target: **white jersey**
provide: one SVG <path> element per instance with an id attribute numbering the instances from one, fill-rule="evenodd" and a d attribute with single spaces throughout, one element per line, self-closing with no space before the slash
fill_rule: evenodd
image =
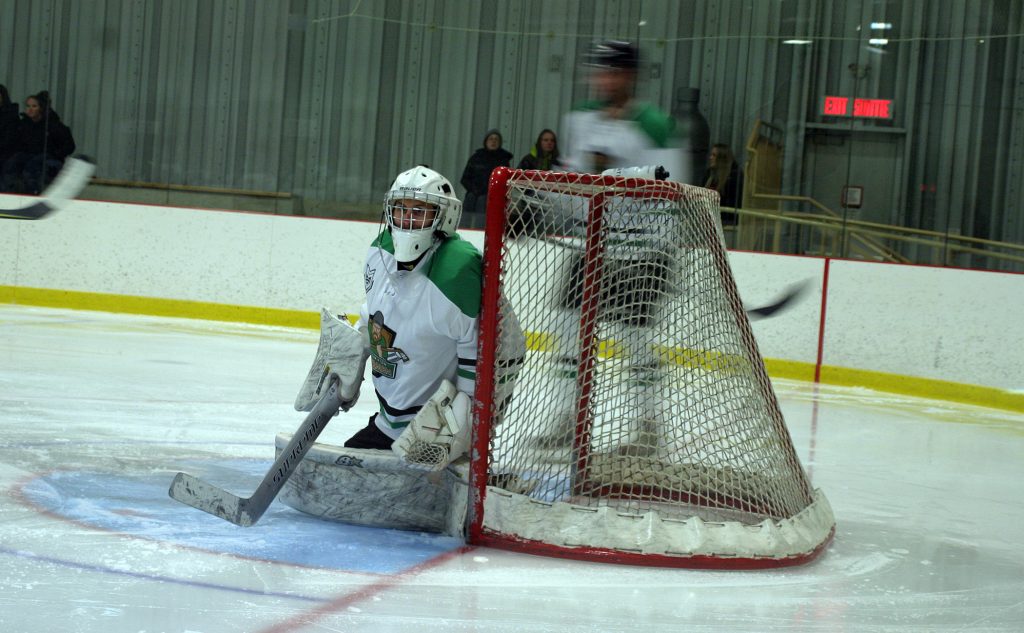
<path id="1" fill-rule="evenodd" d="M 690 171 L 688 158 L 676 135 L 674 119 L 650 104 L 631 103 L 626 118 L 613 118 L 604 113 L 602 102 L 591 101 L 582 104 L 566 115 L 563 121 L 560 137 L 565 153 L 562 160 L 568 171 L 595 174 L 607 169 L 648 165 L 663 166 L 669 173 L 669 180 L 684 182 Z"/>
<path id="2" fill-rule="evenodd" d="M 376 420 L 377 428 L 395 440 L 445 379 L 452 381 L 458 390 L 473 396 L 475 387 L 479 312 L 481 295 L 481 255 L 476 248 L 456 235 L 448 238 L 426 254 L 413 270 L 398 270 L 391 234 L 383 232 L 369 249 L 364 270 L 366 301 L 360 309 L 360 325 L 366 325 L 370 340 L 373 383 L 380 407 Z"/>
<path id="3" fill-rule="evenodd" d="M 610 169 L 644 166 L 663 166 L 669 173 L 669 179 L 677 181 L 688 172 L 686 156 L 676 140 L 673 119 L 651 105 L 632 103 L 627 118 L 613 118 L 606 115 L 600 102 L 586 102 L 565 116 L 562 137 L 566 153 L 562 161 L 565 169 L 571 172 L 597 174 Z M 628 197 L 608 198 L 604 220 L 610 235 L 607 253 L 611 258 L 640 259 L 668 255 L 680 241 L 677 205 L 656 201 L 643 201 Z M 545 193 L 534 196 L 544 199 L 546 210 L 555 214 L 551 221 L 561 227 L 564 235 L 579 236 L 585 232 L 588 211 L 585 199 L 569 195 Z"/>

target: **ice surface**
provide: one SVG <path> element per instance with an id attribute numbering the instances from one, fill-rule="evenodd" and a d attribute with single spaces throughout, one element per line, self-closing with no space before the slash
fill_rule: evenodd
<path id="1" fill-rule="evenodd" d="M 727 572 L 654 569 L 548 559 L 464 545 L 448 537 L 354 527 L 318 521 L 275 503 L 257 526 L 242 529 L 175 502 L 165 494 L 173 474 L 183 469 L 235 492 L 249 494 L 272 461 L 274 433 L 296 429 L 304 417 L 289 407 L 315 353 L 317 333 L 308 331 L 0 305 L 0 630 L 6 633 L 375 631 L 459 632 L 690 631 L 1023 631 L 1024 617 L 1024 416 L 994 410 L 777 380 L 777 391 L 801 460 L 836 511 L 837 535 L 829 549 L 811 565 L 775 571 Z M 330 423 L 320 440 L 339 444 L 375 410 L 372 391 L 351 412 Z"/>

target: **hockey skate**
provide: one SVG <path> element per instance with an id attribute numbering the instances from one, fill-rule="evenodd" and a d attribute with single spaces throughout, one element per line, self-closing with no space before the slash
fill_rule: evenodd
<path id="1" fill-rule="evenodd" d="M 554 413 L 539 425 L 540 434 L 531 439 L 531 444 L 535 449 L 552 451 L 567 450 L 572 448 L 576 431 L 577 413 L 575 406 L 579 399 L 577 381 L 577 359 L 570 357 L 563 357 L 558 359 L 554 370 L 548 379 L 547 386 L 550 390 L 548 400 Z"/>
<path id="2" fill-rule="evenodd" d="M 626 431 L 627 441 L 615 448 L 615 453 L 621 456 L 632 457 L 650 457 L 657 451 L 659 436 L 659 421 L 663 418 L 654 390 L 664 379 L 664 370 L 657 361 L 630 366 L 629 392 L 634 408 L 634 415 Z"/>
<path id="3" fill-rule="evenodd" d="M 649 457 L 656 453 L 658 441 L 658 424 L 653 418 L 640 418 L 636 423 L 637 429 L 631 431 L 629 441 L 616 447 L 615 454 L 625 457 Z"/>
<path id="4" fill-rule="evenodd" d="M 487 482 L 488 486 L 499 488 L 511 493 L 526 495 L 530 494 L 538 485 L 538 481 L 534 480 L 528 480 L 511 473 L 499 473 L 488 475 Z"/>

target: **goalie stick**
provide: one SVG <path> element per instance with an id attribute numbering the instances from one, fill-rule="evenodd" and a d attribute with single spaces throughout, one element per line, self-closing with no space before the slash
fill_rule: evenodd
<path id="1" fill-rule="evenodd" d="M 78 155 L 66 160 L 62 169 L 55 179 L 42 193 L 40 198 L 22 207 L 11 209 L 0 209 L 0 218 L 28 220 L 38 220 L 65 207 L 69 201 L 77 197 L 88 183 L 95 170 L 95 165 L 93 161 L 84 155 Z"/>
<path id="2" fill-rule="evenodd" d="M 171 498 L 240 526 L 247 527 L 254 525 L 261 517 L 278 494 L 328 422 L 338 412 L 340 404 L 338 391 L 339 385 L 335 379 L 327 392 L 317 403 L 276 460 L 253 494 L 249 498 L 240 497 L 184 472 L 178 472 L 167 492 Z"/>

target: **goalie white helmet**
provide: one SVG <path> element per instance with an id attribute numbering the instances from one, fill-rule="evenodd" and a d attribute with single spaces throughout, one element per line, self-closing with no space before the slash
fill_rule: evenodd
<path id="1" fill-rule="evenodd" d="M 408 262 L 416 260 L 429 250 L 434 243 L 455 232 L 460 221 L 462 206 L 449 180 L 439 173 L 425 166 L 417 166 L 398 175 L 387 194 L 384 203 L 384 216 L 394 244 L 396 259 L 400 262 Z M 412 201 L 424 203 L 431 206 L 418 206 Z"/>

